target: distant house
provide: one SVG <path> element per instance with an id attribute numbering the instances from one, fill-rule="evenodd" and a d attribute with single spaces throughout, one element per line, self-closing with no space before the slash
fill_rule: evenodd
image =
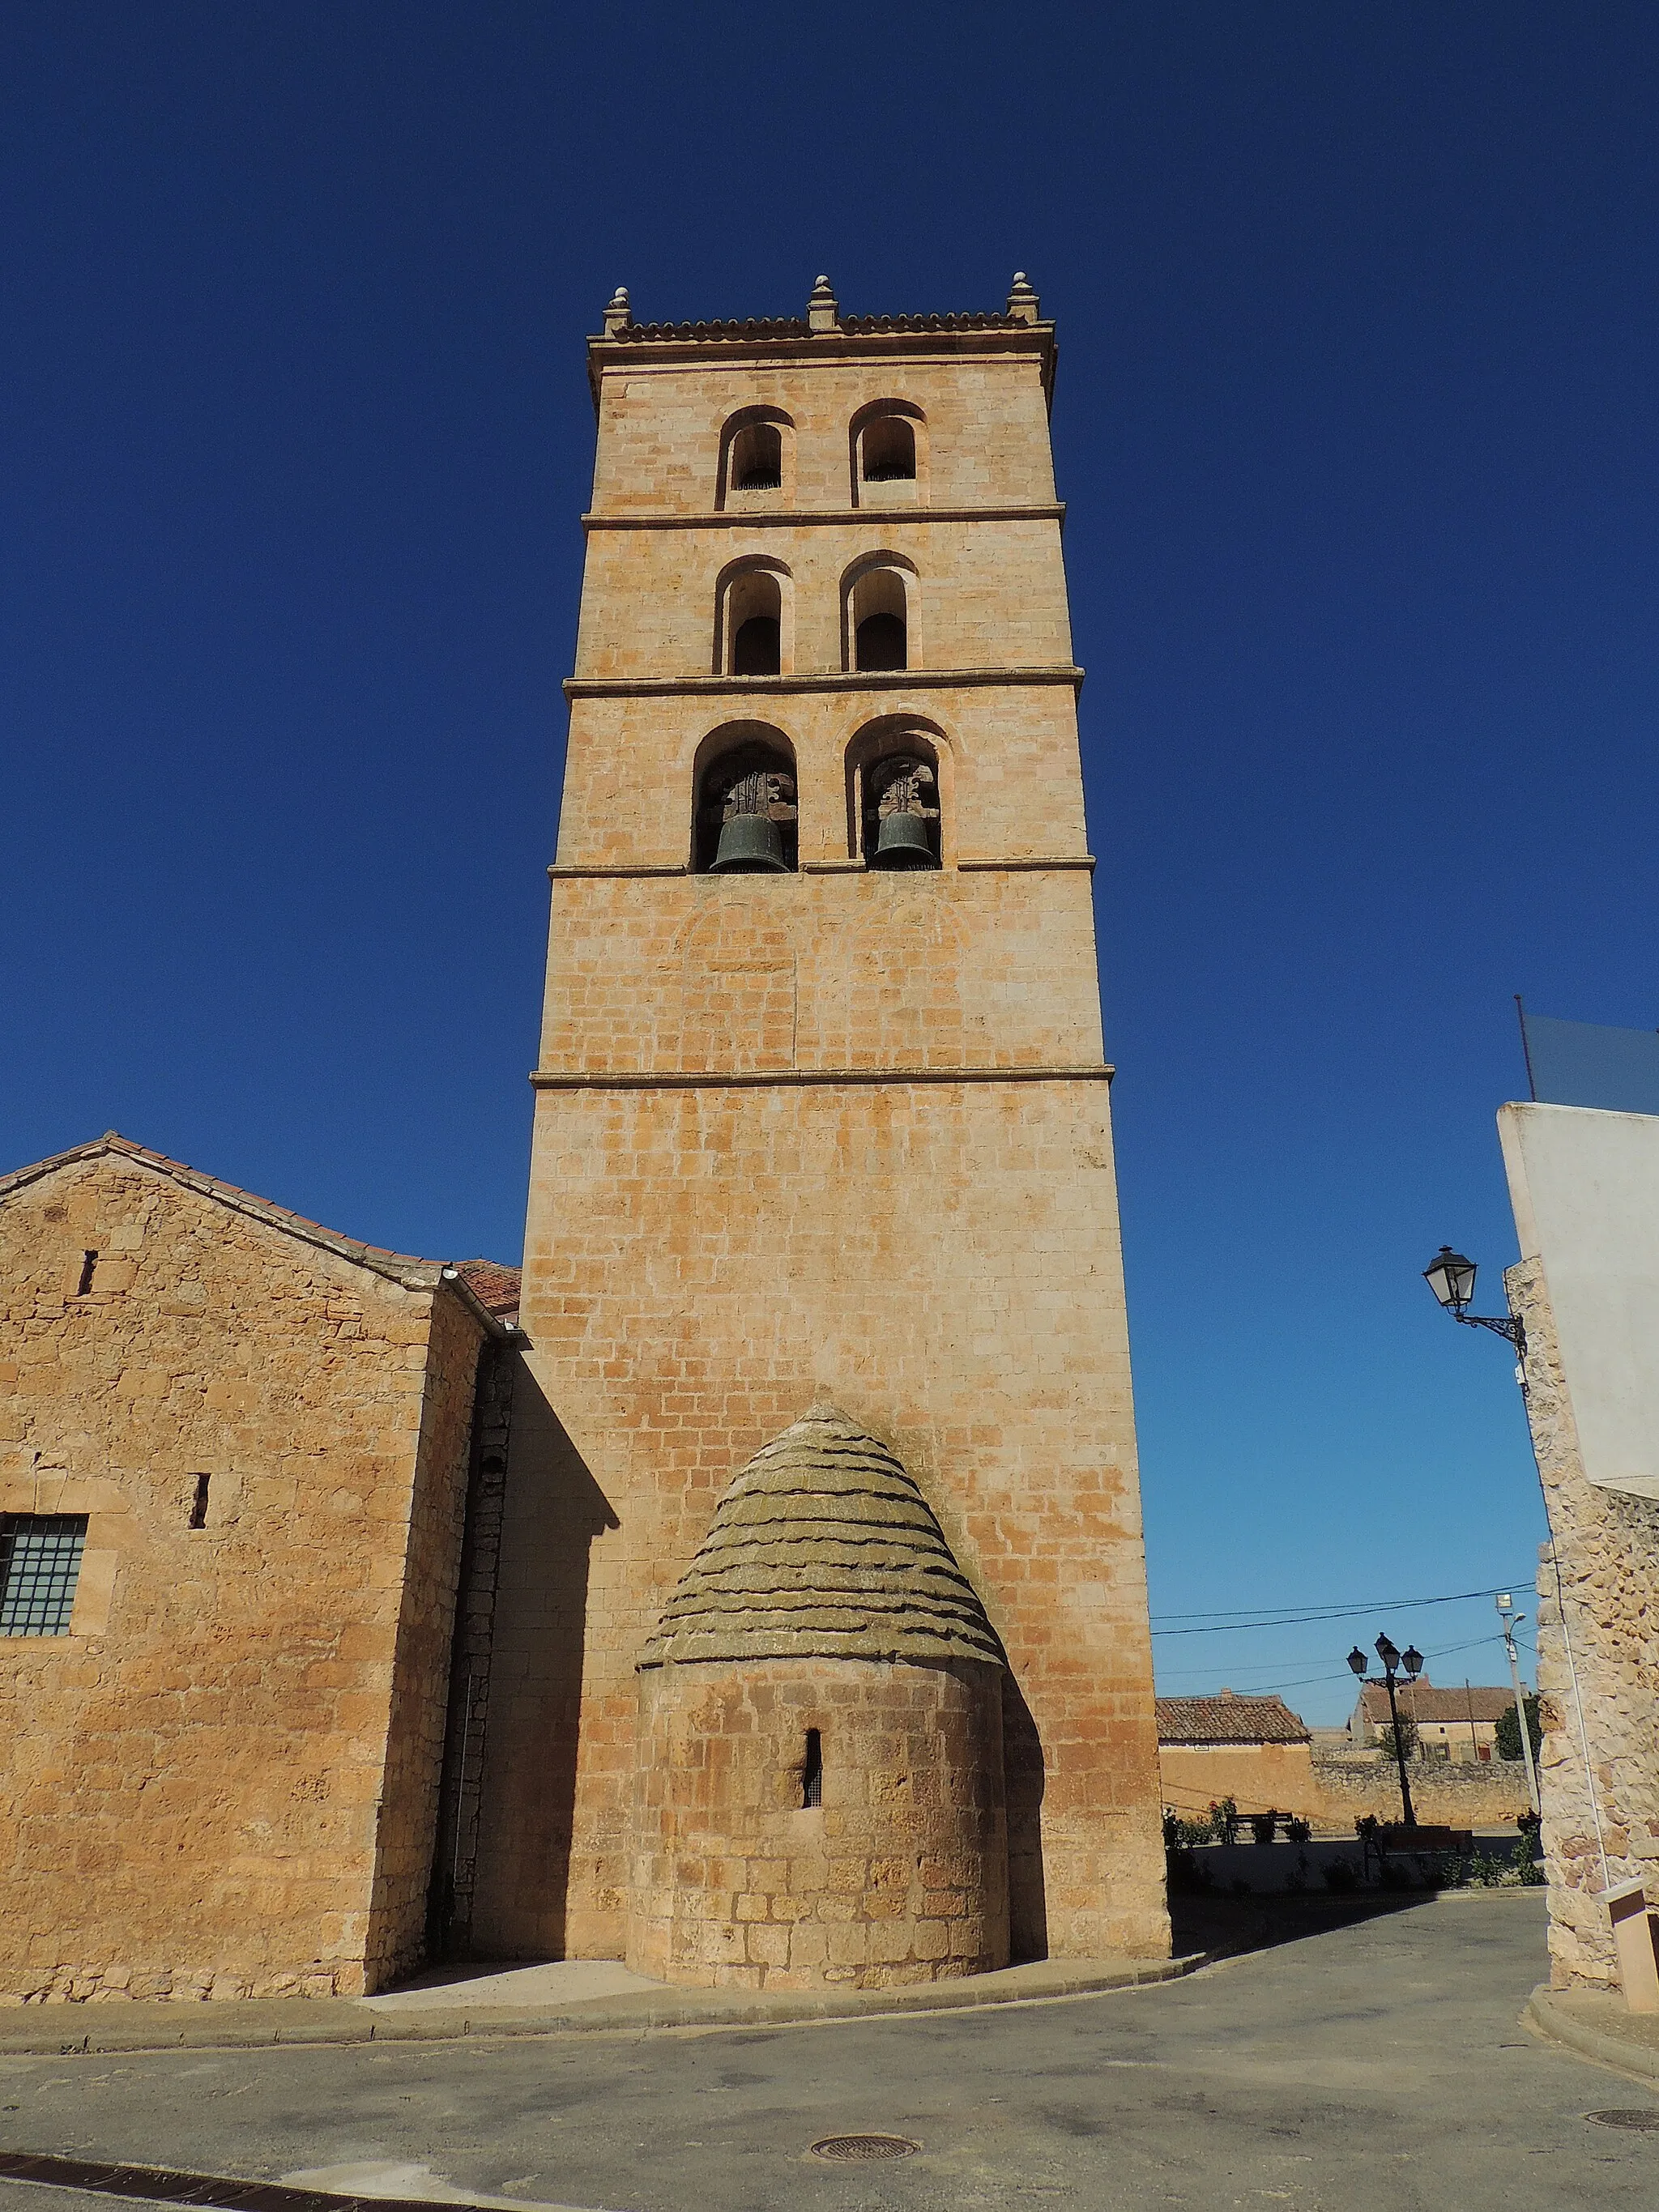
<path id="1" fill-rule="evenodd" d="M 1322 1802 L 1311 1762 L 1310 1730 L 1278 1696 L 1239 1696 L 1224 1688 L 1216 1696 L 1156 1699 L 1164 1803 L 1185 1816 L 1205 1811 L 1211 1803 L 1231 1796 L 1243 1814 L 1274 1810 L 1312 1818 Z"/>
<path id="2" fill-rule="evenodd" d="M 1514 1706 L 1511 1690 L 1505 1688 L 1459 1686 L 1437 1689 L 1422 1676 L 1415 1683 L 1397 1684 L 1395 1694 L 1401 1720 L 1415 1727 L 1418 1757 L 1472 1764 L 1495 1759 L 1497 1725 L 1501 1716 Z M 1356 1748 L 1368 1748 L 1387 1741 L 1391 1723 L 1386 1684 L 1364 1681 L 1347 1732 Z"/>

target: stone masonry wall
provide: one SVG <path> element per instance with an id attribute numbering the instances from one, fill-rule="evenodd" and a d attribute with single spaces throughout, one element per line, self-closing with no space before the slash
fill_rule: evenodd
<path id="1" fill-rule="evenodd" d="M 924 1488 L 1009 1654 L 1008 1800 L 1018 1943 L 1074 1954 L 1158 1954 L 1162 1911 L 1156 1753 L 1126 1354 L 1101 1282 L 1116 1251 L 1104 1085 L 845 1086 L 842 1089 L 583 1091 L 545 1097 L 526 1260 L 527 1382 L 562 1418 L 517 1419 L 501 1601 L 516 1673 L 515 1703 L 492 1713 L 496 1911 L 484 1948 L 533 1956 L 556 1933 L 575 1951 L 614 1956 L 626 1901 L 636 1657 L 727 1484 L 751 1454 L 825 1392 L 894 1447 Z M 585 1632 L 580 1748 L 569 1738 L 571 1637 Z M 567 1931 L 559 1886 L 545 1879 L 575 1819 Z M 526 1540 L 539 1526 L 567 1547 L 553 1568 Z"/>
<path id="2" fill-rule="evenodd" d="M 1307 1743 L 1259 1745 L 1159 1746 L 1163 1803 L 1187 1818 L 1203 1814 L 1210 1805 L 1231 1795 L 1243 1813 L 1274 1809 L 1310 1818 L 1318 1795 Z"/>
<path id="3" fill-rule="evenodd" d="M 946 1978 L 1005 1966 L 1008 1957 L 1006 1838 L 1002 1799 L 1000 1670 L 988 1664 L 767 1660 L 652 1668 L 641 1674 L 641 1755 L 636 1790 L 640 1849 L 634 1873 L 627 1960 L 635 1971 L 680 1984 L 750 1988 L 884 1987 Z M 820 1730 L 823 1762 L 822 1807 L 803 1807 L 804 1742 L 808 1728 Z"/>
<path id="4" fill-rule="evenodd" d="M 1602 1890 L 1626 1881 L 1646 1880 L 1652 1899 L 1659 1884 L 1659 1504 L 1592 1486 L 1584 1476 L 1541 1264 L 1531 1258 L 1505 1273 L 1511 1307 L 1527 1330 L 1528 1415 L 1547 1501 L 1553 1545 L 1543 1547 L 1538 1587 L 1540 1787 L 1550 1913 L 1551 1981 L 1557 1986 L 1616 1984 L 1618 1975 Z"/>
<path id="5" fill-rule="evenodd" d="M 1420 1823 L 1465 1828 L 1486 1827 L 1510 1828 L 1530 1804 L 1522 1762 L 1494 1760 L 1489 1763 L 1411 1761 L 1407 1767 L 1413 1808 Z M 1368 1813 L 1386 1822 L 1396 1822 L 1402 1817 L 1398 1775 L 1391 1759 L 1368 1762 L 1316 1753 L 1312 1762 L 1318 1796 L 1311 1818 L 1319 1832 L 1352 1834 L 1356 1819 Z"/>
<path id="6" fill-rule="evenodd" d="M 418 1965 L 423 1954 L 447 1713 L 452 1643 L 468 1492 L 469 1452 L 482 1339 L 477 1319 L 453 1297 L 434 1300 L 426 1351 L 424 1388 L 398 1624 L 371 1921 L 364 1965 L 368 1988 L 379 1988 Z"/>
<path id="7" fill-rule="evenodd" d="M 1043 388 L 1041 330 L 975 339 L 799 343 L 776 361 L 600 347 L 600 436 L 562 809 L 522 1309 L 529 1342 L 509 1474 L 474 1942 L 500 1955 L 616 1955 L 627 1921 L 637 1656 L 726 1486 L 750 1455 L 826 1394 L 896 1449 L 925 1488 L 1009 1654 L 1005 1730 L 1014 1954 L 1166 1952 L 1156 1736 L 1127 1330 L 1069 641 Z M 797 768 L 800 873 L 741 878 L 689 872 L 696 768 L 741 724 L 775 730 Z M 943 869 L 906 877 L 866 872 L 848 824 L 848 752 L 915 730 L 939 759 Z M 788 671 L 775 678 L 714 678 L 714 582 L 726 562 L 755 552 L 791 566 Z M 915 617 L 909 667 L 887 675 L 845 672 L 841 579 L 877 550 L 910 561 Z M 924 469 L 902 496 L 855 507 L 848 459 L 854 411 L 884 398 L 921 410 Z M 793 422 L 782 490 L 716 509 L 721 426 L 737 408 L 774 404 Z"/>
<path id="8" fill-rule="evenodd" d="M 112 1152 L 63 1167 L 10 1191 L 0 1218 L 0 1510 L 88 1515 L 88 1548 L 70 1635 L 0 1640 L 0 2000 L 357 1993 L 407 1952 L 434 1729 L 424 1691 L 397 1680 L 407 1561 L 413 1552 L 404 1664 L 426 1667 L 425 1644 L 442 1642 L 459 1410 L 471 1386 L 466 1330 L 445 1312 L 427 1374 L 433 1293 L 412 1290 L 244 1215 L 137 1162 Z M 205 1527 L 187 1526 L 198 1474 L 210 1478 Z M 88 1250 L 99 1254 L 86 1295 L 76 1294 Z"/>
<path id="9" fill-rule="evenodd" d="M 1273 1809 L 1305 1818 L 1321 1833 L 1352 1835 L 1356 1819 L 1369 1813 L 1385 1821 L 1398 1821 L 1401 1810 L 1397 1771 L 1391 1759 L 1311 1753 L 1308 1745 L 1270 1745 L 1260 1747 L 1163 1747 L 1160 1754 L 1165 1803 L 1187 1818 L 1198 1816 L 1231 1793 L 1242 1814 Z M 1464 1827 L 1510 1826 L 1528 1803 L 1524 1767 L 1519 1761 L 1468 1764 L 1413 1760 L 1407 1768 L 1414 1809 L 1423 1823 Z"/>
<path id="10" fill-rule="evenodd" d="M 494 1674 L 496 1600 L 501 1560 L 513 1402 L 519 1364 L 517 1346 L 497 1344 L 484 1350 L 475 1405 L 464 1544 L 453 1646 L 434 1884 L 428 1902 L 428 1946 L 433 1957 L 464 1958 L 471 1954 L 483 1787 Z"/>

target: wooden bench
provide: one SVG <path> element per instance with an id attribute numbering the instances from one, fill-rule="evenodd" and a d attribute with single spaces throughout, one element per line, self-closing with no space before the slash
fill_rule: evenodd
<path id="1" fill-rule="evenodd" d="M 1376 1847 L 1382 1855 L 1398 1852 L 1455 1852 L 1468 1856 L 1473 1851 L 1473 1832 L 1436 1825 L 1407 1827 L 1402 1823 L 1380 1825 L 1375 1838 Z"/>

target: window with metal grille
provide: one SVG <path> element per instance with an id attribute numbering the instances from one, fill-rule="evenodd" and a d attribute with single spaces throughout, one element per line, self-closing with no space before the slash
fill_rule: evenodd
<path id="1" fill-rule="evenodd" d="M 10 1514 L 0 1516 L 0 1637 L 67 1635 L 88 1527 L 86 1516 Z"/>

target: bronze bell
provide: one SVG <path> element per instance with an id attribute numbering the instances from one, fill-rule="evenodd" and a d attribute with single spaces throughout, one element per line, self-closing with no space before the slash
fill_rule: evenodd
<path id="1" fill-rule="evenodd" d="M 756 813 L 735 813 L 721 823 L 715 858 L 710 866 L 710 872 L 789 872 L 779 825 L 766 815 Z"/>
<path id="2" fill-rule="evenodd" d="M 881 817 L 875 853 L 870 858 L 873 867 L 896 869 L 933 868 L 937 866 L 925 818 L 912 811 L 896 811 Z"/>

